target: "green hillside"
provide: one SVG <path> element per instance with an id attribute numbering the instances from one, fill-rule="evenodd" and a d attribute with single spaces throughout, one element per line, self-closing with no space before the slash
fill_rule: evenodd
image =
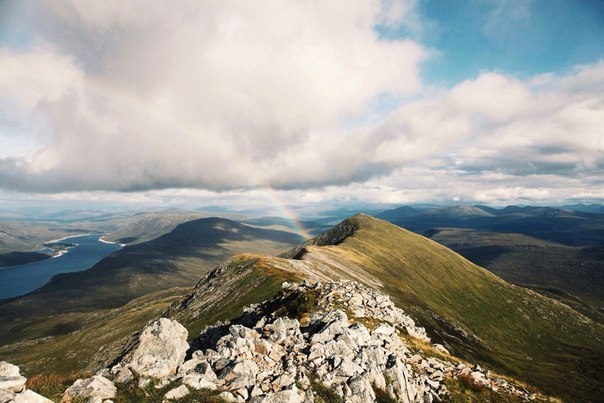
<path id="1" fill-rule="evenodd" d="M 515 284 L 535 286 L 535 290 L 543 290 L 558 298 L 592 319 L 604 324 L 604 246 L 571 246 L 543 240 L 520 234 L 487 232 L 456 228 L 441 228 L 430 232 L 429 237 L 459 253 L 471 261 L 487 269 L 507 281 Z"/>
<path id="2" fill-rule="evenodd" d="M 564 397 L 601 396 L 604 391 L 604 328 L 600 325 L 562 304 L 526 289 L 509 284 L 486 270 L 475 265 L 449 249 L 428 239 L 383 221 L 364 215 L 357 215 L 347 220 L 326 234 L 291 252 L 290 256 L 317 264 L 318 270 L 335 278 L 351 278 L 379 288 L 390 295 L 397 304 L 417 318 L 418 322 L 429 330 L 435 341 L 441 340 L 456 355 L 481 361 L 495 369 L 541 387 L 546 392 Z"/>
<path id="3" fill-rule="evenodd" d="M 200 281 L 194 292 L 172 307 L 166 314 L 185 324 L 194 335 L 207 324 L 237 315 L 245 304 L 259 302 L 278 290 L 279 282 L 284 279 L 295 280 L 301 277 L 314 281 L 343 278 L 358 281 L 390 295 L 395 303 L 416 318 L 419 324 L 427 328 L 433 341 L 443 343 L 453 354 L 534 385 L 546 392 L 572 401 L 579 397 L 596 401 L 603 391 L 604 332 L 602 326 L 565 305 L 524 288 L 512 285 L 436 242 L 381 220 L 364 215 L 356 215 L 323 234 L 276 258 L 253 255 L 239 255 L 220 266 Z"/>
<path id="4" fill-rule="evenodd" d="M 36 320 L 26 319 L 13 319 L 9 322 L 2 323 L 4 338 L 12 340 L 16 334 L 22 337 L 18 340 L 0 344 L 0 360 L 18 363 L 28 378 L 47 375 L 72 376 L 69 374 L 91 373 L 113 356 L 117 355 L 123 346 L 124 342 L 133 332 L 137 332 L 148 321 L 159 316 L 173 301 L 181 299 L 190 289 L 173 288 L 154 293 L 135 299 L 116 309 L 97 310 L 93 312 L 75 312 L 43 317 L 35 316 Z"/>

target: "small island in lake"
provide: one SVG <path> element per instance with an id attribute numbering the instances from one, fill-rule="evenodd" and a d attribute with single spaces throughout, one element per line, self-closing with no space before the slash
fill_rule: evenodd
<path id="1" fill-rule="evenodd" d="M 62 255 L 72 248 L 78 245 L 75 243 L 58 241 L 49 242 L 44 244 L 45 247 L 50 250 L 50 257 L 58 257 Z"/>

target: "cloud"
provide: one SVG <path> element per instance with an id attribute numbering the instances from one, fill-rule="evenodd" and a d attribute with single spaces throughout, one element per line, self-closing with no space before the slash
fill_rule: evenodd
<path id="1" fill-rule="evenodd" d="M 449 90 L 445 90 L 427 99 L 405 105 L 396 111 L 376 132 L 381 140 L 373 160 L 404 168 L 390 176 L 390 182 L 399 190 L 410 176 L 439 178 L 435 183 L 414 184 L 421 190 L 447 183 L 446 190 L 441 196 L 432 192 L 431 196 L 441 200 L 447 194 L 457 194 L 468 200 L 494 200 L 498 198 L 512 200 L 546 197 L 551 198 L 593 193 L 589 189 L 602 188 L 604 173 L 604 140 L 601 129 L 604 119 L 604 99 L 602 90 L 604 69 L 604 62 L 580 67 L 566 76 L 539 76 L 524 81 L 498 73 L 486 72 L 475 79 L 463 82 Z"/>
<path id="2" fill-rule="evenodd" d="M 22 116 L 30 116 L 43 121 L 46 134 L 35 153 L 3 159 L 3 185 L 23 190 L 52 191 L 79 190 L 130 190 L 183 186 L 219 189 L 262 185 L 291 186 L 284 173 L 297 172 L 305 162 L 313 164 L 310 175 L 291 178 L 296 186 L 345 181 L 356 175 L 363 178 L 375 169 L 360 160 L 333 179 L 326 152 L 301 155 L 296 150 L 331 150 L 344 144 L 348 135 L 342 129 L 349 119 L 365 114 L 371 102 L 385 92 L 397 98 L 417 94 L 421 87 L 418 71 L 425 54 L 421 46 L 409 40 L 381 41 L 373 28 L 381 14 L 378 1 L 346 2 L 273 2 L 269 5 L 252 2 L 179 2 L 177 6 L 168 2 L 52 2 L 33 20 L 40 21 L 39 42 L 26 51 L 1 51 L 2 101 L 12 103 Z M 341 162 L 350 166 L 357 154 Z"/>
<path id="3" fill-rule="evenodd" d="M 0 153 L 0 186 L 10 190 L 53 193 L 76 191 L 146 191 L 156 189 L 191 188 L 220 192 L 269 187 L 282 190 L 297 201 L 304 195 L 313 200 L 364 199 L 379 202 L 406 202 L 414 200 L 534 198 L 596 194 L 591 189 L 603 185 L 604 62 L 579 67 L 565 75 L 544 74 L 522 78 L 488 70 L 451 88 L 433 88 L 420 81 L 420 71 L 429 53 L 420 43 L 407 39 L 381 39 L 375 24 L 401 24 L 420 31 L 421 21 L 414 2 L 344 1 L 274 2 L 183 2 L 53 1 L 29 4 L 29 20 L 36 22 L 34 39 L 27 48 L 0 48 L 0 104 L 2 112 L 0 139 L 14 144 L 17 135 L 26 146 L 15 146 Z"/>

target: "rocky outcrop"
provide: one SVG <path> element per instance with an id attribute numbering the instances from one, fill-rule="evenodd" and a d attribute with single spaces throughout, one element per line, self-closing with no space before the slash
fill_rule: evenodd
<path id="1" fill-rule="evenodd" d="M 0 362 L 0 390 L 8 390 L 17 393 L 22 392 L 25 388 L 26 383 L 27 379 L 20 375 L 20 371 L 18 367 L 12 364 L 2 361 L 4 362 Z"/>
<path id="2" fill-rule="evenodd" d="M 353 235 L 358 230 L 358 226 L 349 220 L 346 220 L 327 231 L 307 241 L 293 249 L 281 255 L 281 257 L 292 259 L 300 259 L 306 252 L 306 247 L 312 245 L 317 246 L 336 245 L 344 241 L 348 237 Z"/>
<path id="3" fill-rule="evenodd" d="M 177 369 L 184 361 L 186 352 L 189 348 L 187 341 L 188 332 L 182 325 L 175 321 L 165 318 L 161 318 L 147 326 L 140 336 L 139 344 L 129 361 L 128 368 L 135 374 L 142 378 L 161 379 L 175 374 Z"/>
<path id="4" fill-rule="evenodd" d="M 327 283 L 284 283 L 282 292 L 263 304 L 251 306 L 238 318 L 206 328 L 192 343 L 185 361 L 186 333 L 177 322 L 164 318 L 149 324 L 142 332 L 137 349 L 119 364 L 102 373 L 117 383 L 138 382 L 138 387 L 147 387 L 152 380 L 154 387 L 172 386 L 164 397 L 165 401 L 179 400 L 196 390 L 210 390 L 225 401 L 244 402 L 313 402 L 318 394 L 332 393 L 347 402 L 362 402 L 375 401 L 379 393 L 401 402 L 432 402 L 442 400 L 448 392 L 443 380 L 462 376 L 473 379 L 483 387 L 507 392 L 528 400 L 530 395 L 504 381 L 493 379 L 488 372 L 451 359 L 428 358 L 412 351 L 408 344 L 409 339 L 426 344 L 431 343 L 424 329 L 415 325 L 414 321 L 392 303 L 388 297 L 355 282 L 339 281 Z M 441 346 L 433 349 L 443 353 L 447 351 Z"/>
<path id="5" fill-rule="evenodd" d="M 115 398 L 117 390 L 114 384 L 109 380 L 103 376 L 98 374 L 86 379 L 79 379 L 65 391 L 61 399 L 61 403 L 69 403 L 73 401 L 85 401 L 93 403 L 101 403 Z"/>
<path id="6" fill-rule="evenodd" d="M 20 373 L 20 368 L 3 360 L 0 364 L 0 403 L 52 403 L 52 401 L 30 390 L 26 389 L 27 378 L 23 377 Z"/>

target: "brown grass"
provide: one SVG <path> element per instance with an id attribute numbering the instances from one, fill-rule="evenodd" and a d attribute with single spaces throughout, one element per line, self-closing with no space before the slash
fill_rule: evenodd
<path id="1" fill-rule="evenodd" d="M 52 400 L 58 401 L 65 390 L 70 386 L 78 379 L 86 378 L 92 375 L 90 373 L 79 371 L 74 371 L 67 373 L 43 373 L 35 375 L 28 379 L 26 387 L 35 392 Z"/>

